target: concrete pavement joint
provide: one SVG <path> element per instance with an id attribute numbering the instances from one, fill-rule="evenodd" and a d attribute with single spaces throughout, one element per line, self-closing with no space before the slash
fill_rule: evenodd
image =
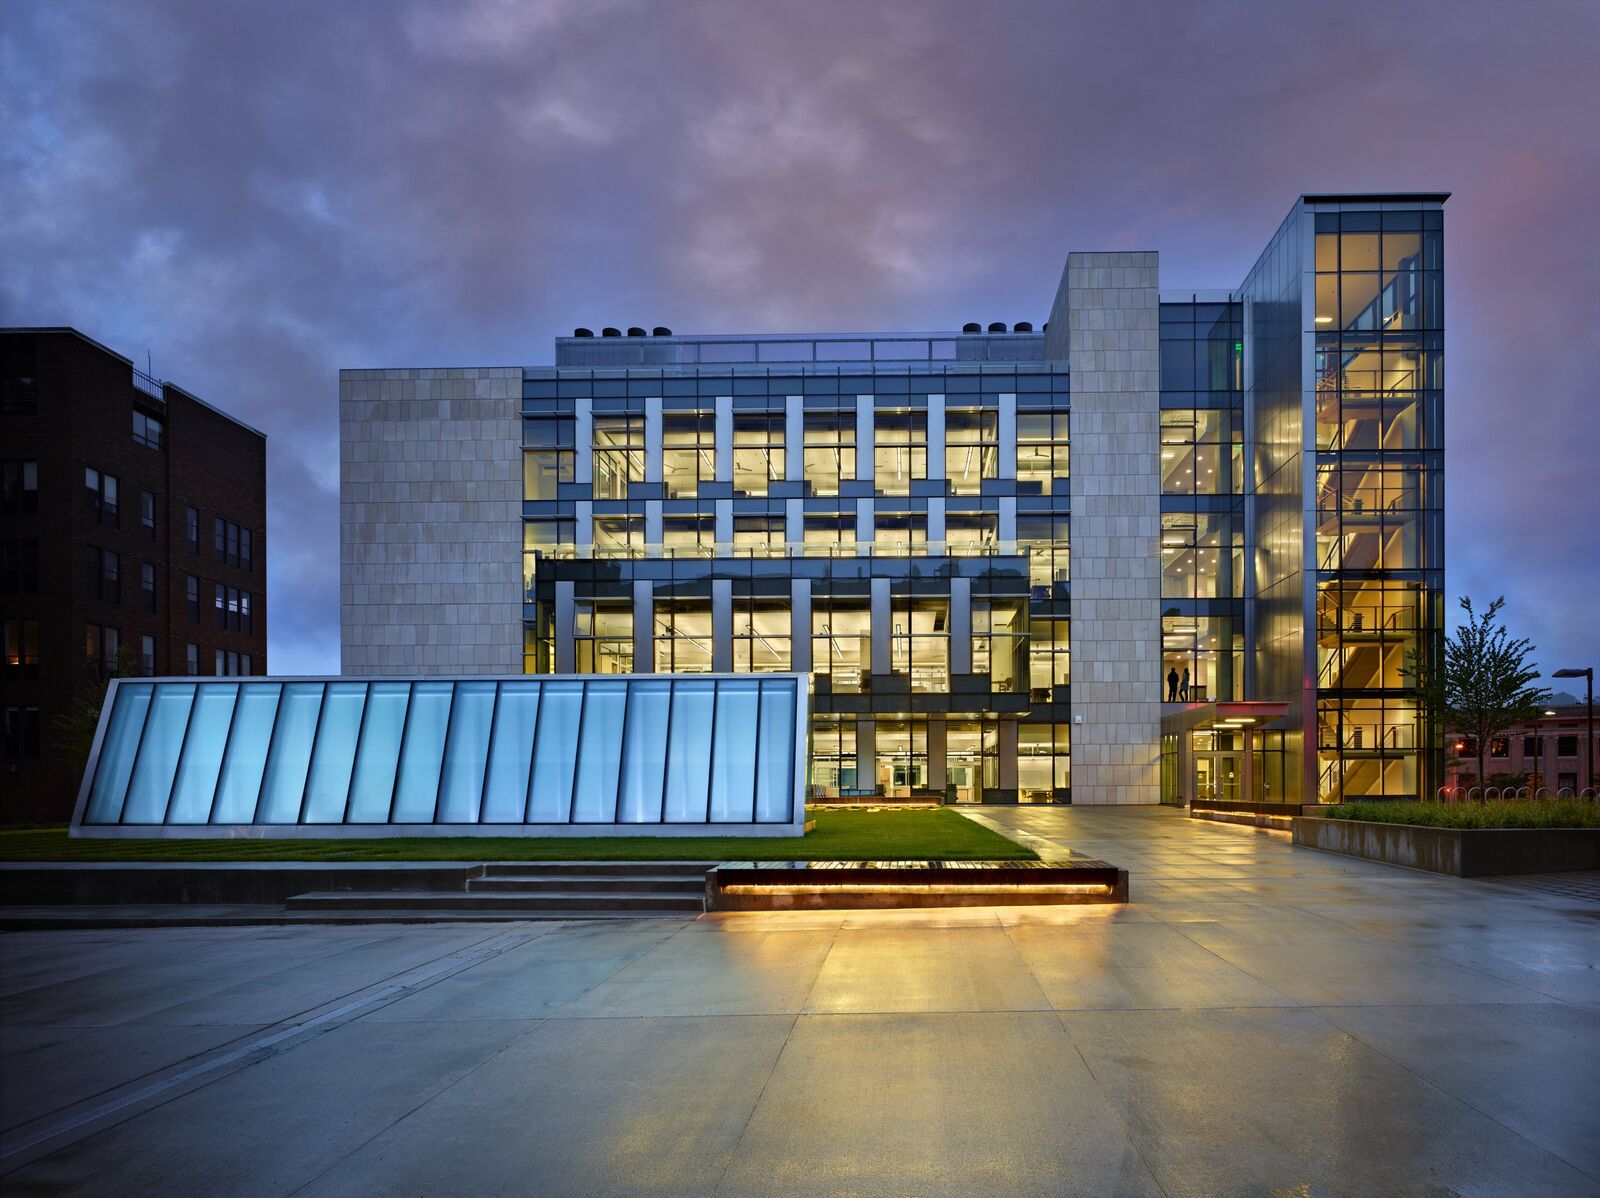
<path id="1" fill-rule="evenodd" d="M 276 1029 L 254 1036 L 244 1043 L 203 1054 L 194 1064 L 42 1128 L 0 1151 L 0 1173 L 6 1173 L 123 1120 L 115 1117 L 128 1111 L 127 1119 L 243 1068 L 265 1061 L 337 1026 L 351 1022 L 355 1014 L 428 986 L 538 937 L 542 932 L 531 935 L 505 932 L 393 976 L 408 980 L 363 988 L 372 992 L 305 1020 L 303 1011 L 269 1026 Z"/>

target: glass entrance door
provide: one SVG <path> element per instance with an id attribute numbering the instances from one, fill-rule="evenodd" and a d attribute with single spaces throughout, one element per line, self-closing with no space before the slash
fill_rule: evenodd
<path id="1" fill-rule="evenodd" d="M 1242 775 L 1242 764 L 1238 752 L 1208 752 L 1195 754 L 1195 798 L 1202 800 L 1225 801 L 1239 801 L 1239 788 Z"/>
<path id="2" fill-rule="evenodd" d="M 1244 798 L 1241 792 L 1243 775 L 1242 738 L 1238 733 L 1201 730 L 1193 733 L 1194 781 L 1194 799 L 1210 801 L 1239 801 Z"/>

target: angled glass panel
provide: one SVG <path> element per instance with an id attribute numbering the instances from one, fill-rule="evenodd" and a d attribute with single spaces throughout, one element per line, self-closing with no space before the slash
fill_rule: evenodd
<path id="1" fill-rule="evenodd" d="M 298 824 L 311 752 L 323 697 L 324 683 L 286 683 L 266 766 L 256 822 L 271 824 Z"/>
<path id="2" fill-rule="evenodd" d="M 400 760 L 399 775 L 391 823 L 434 823 L 445 739 L 447 732 L 454 684 L 450 682 L 418 682 L 413 685 L 410 711 Z"/>
<path id="3" fill-rule="evenodd" d="M 437 822 L 477 822 L 497 686 L 491 682 L 462 682 L 457 684 L 441 781 Z"/>
<path id="4" fill-rule="evenodd" d="M 200 683 L 190 717 L 186 742 L 166 818 L 167 824 L 204 825 L 209 821 L 239 688 L 237 684 L 214 684 Z"/>
<path id="5" fill-rule="evenodd" d="M 711 680 L 678 679 L 673 682 L 670 736 L 667 758 L 665 800 L 663 818 L 665 822 L 703 822 L 706 816 L 709 788 L 716 683 Z"/>
<path id="6" fill-rule="evenodd" d="M 411 685 L 404 682 L 373 682 L 370 686 L 350 789 L 348 823 L 387 823 L 394 794 L 398 763 Z"/>
<path id="7" fill-rule="evenodd" d="M 747 823 L 752 821 L 754 812 L 756 738 L 759 682 L 752 679 L 722 679 L 717 683 L 716 723 L 712 755 L 712 774 L 710 822 Z"/>
<path id="8" fill-rule="evenodd" d="M 365 683 L 329 683 L 307 783 L 304 810 L 306 823 L 336 824 L 344 822 L 346 798 L 349 791 L 367 687 Z"/>
<path id="9" fill-rule="evenodd" d="M 540 684 L 536 682 L 506 682 L 501 684 L 490 750 L 490 757 L 480 812 L 480 823 L 520 824 L 524 822 L 539 701 Z"/>
<path id="10" fill-rule="evenodd" d="M 576 762 L 579 721 L 583 698 L 583 684 L 579 682 L 549 682 L 542 686 L 531 791 L 529 796 L 528 823 L 567 822 Z"/>
<path id="11" fill-rule="evenodd" d="M 166 810 L 195 693 L 195 683 L 183 684 L 162 684 L 157 686 L 122 814 L 124 824 L 161 824 L 165 821 Z"/>
<path id="12" fill-rule="evenodd" d="M 118 683 L 117 697 L 102 744 L 96 774 L 85 814 L 85 822 L 92 824 L 116 824 L 121 813 L 140 738 L 151 701 L 153 688 L 149 683 Z"/>
<path id="13" fill-rule="evenodd" d="M 664 680 L 636 680 L 630 683 L 621 779 L 617 809 L 617 822 L 660 823 L 661 817 L 672 682 Z"/>
<path id="14" fill-rule="evenodd" d="M 239 695 L 211 817 L 212 824 L 249 824 L 253 821 L 271 736 L 280 700 L 282 684 L 264 682 L 243 684 Z"/>
<path id="15" fill-rule="evenodd" d="M 573 800 L 573 822 L 615 822 L 617 794 L 628 684 L 620 681 L 594 681 L 585 684 L 583 722 L 578 754 L 578 768 Z"/>
<path id="16" fill-rule="evenodd" d="M 790 820 L 793 795 L 796 683 L 790 679 L 768 679 L 761 682 L 761 702 L 756 787 L 756 822 L 781 823 Z"/>

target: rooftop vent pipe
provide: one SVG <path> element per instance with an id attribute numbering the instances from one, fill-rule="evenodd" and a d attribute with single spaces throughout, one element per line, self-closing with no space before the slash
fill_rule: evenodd
<path id="1" fill-rule="evenodd" d="M 627 336 L 631 338 L 634 337 L 643 337 L 647 335 L 644 328 L 636 326 L 630 326 L 627 331 Z"/>
<path id="2" fill-rule="evenodd" d="M 672 336 L 672 330 L 664 326 L 655 326 L 652 331 L 652 335 L 658 337 L 668 337 Z"/>
<path id="3" fill-rule="evenodd" d="M 592 338 L 594 335 L 591 329 L 583 327 L 576 327 L 573 332 L 573 336 L 577 338 Z"/>
<path id="4" fill-rule="evenodd" d="M 1025 321 L 1015 323 L 1012 328 L 1013 333 L 1033 333 L 1033 328 L 1031 322 Z"/>
<path id="5" fill-rule="evenodd" d="M 965 334 L 974 334 L 981 333 L 982 329 L 981 325 L 975 322 L 969 322 L 963 325 L 962 332 Z"/>
<path id="6" fill-rule="evenodd" d="M 988 333 L 1003 333 L 1007 332 L 1007 325 L 1003 322 L 991 322 L 988 326 Z"/>
<path id="7" fill-rule="evenodd" d="M 621 337 L 621 333 L 619 328 L 607 326 L 602 329 L 602 337 L 611 338 Z"/>

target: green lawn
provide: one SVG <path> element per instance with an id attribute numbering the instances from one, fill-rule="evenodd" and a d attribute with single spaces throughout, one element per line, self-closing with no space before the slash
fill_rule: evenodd
<path id="1" fill-rule="evenodd" d="M 1505 801 L 1437 803 L 1433 802 L 1348 802 L 1330 806 L 1321 813 L 1330 818 L 1453 828 L 1600 828 L 1600 802 L 1574 800 L 1511 800 Z"/>
<path id="2" fill-rule="evenodd" d="M 716 837 L 494 838 L 424 838 L 289 840 L 155 840 L 70 839 L 64 827 L 0 830 L 0 861 L 246 861 L 659 860 L 918 860 L 923 859 L 990 860 L 1035 859 L 1036 853 L 945 808 L 896 811 L 816 811 L 816 828 L 803 838 Z"/>

